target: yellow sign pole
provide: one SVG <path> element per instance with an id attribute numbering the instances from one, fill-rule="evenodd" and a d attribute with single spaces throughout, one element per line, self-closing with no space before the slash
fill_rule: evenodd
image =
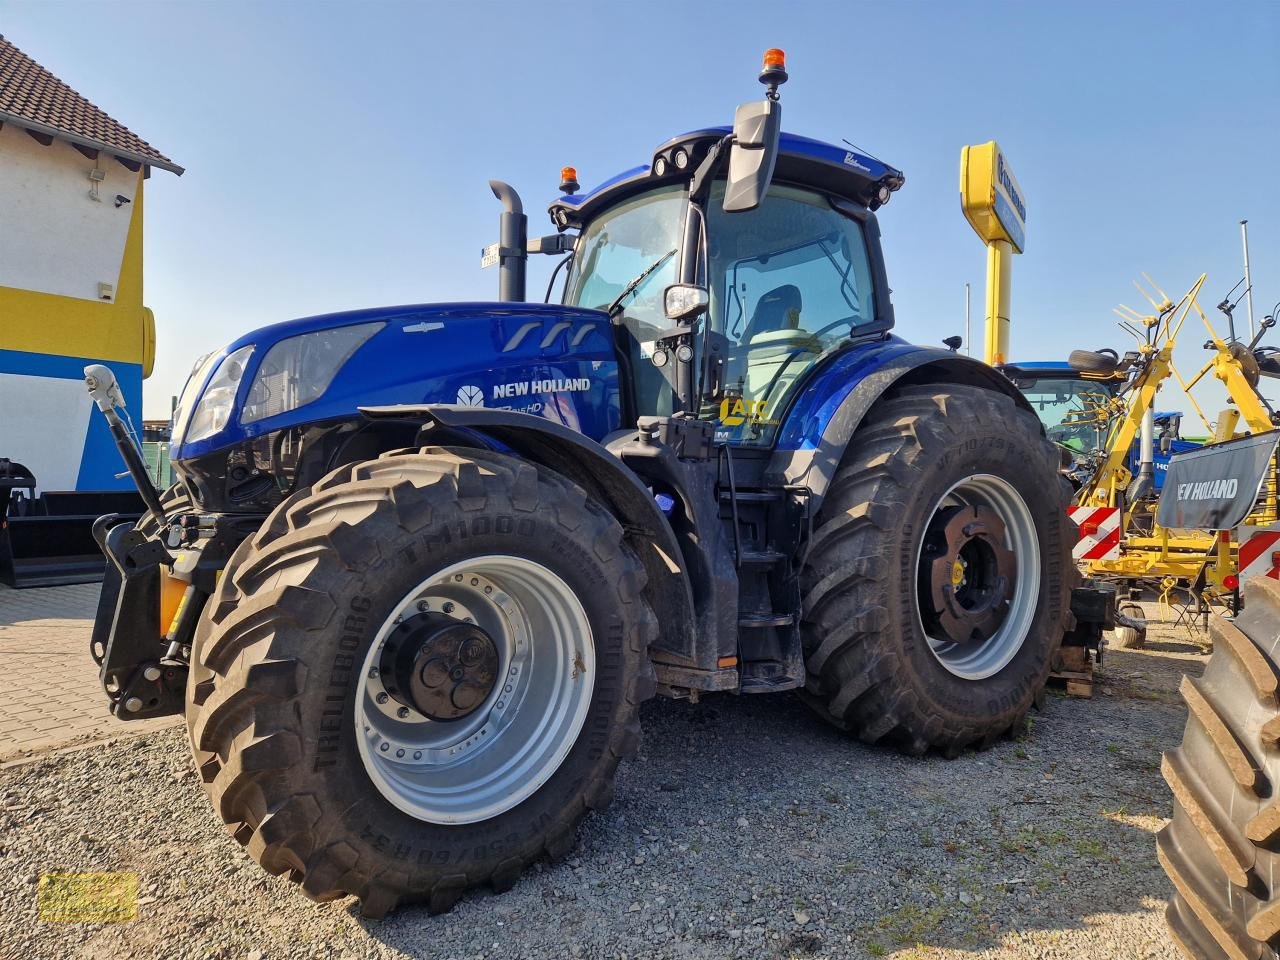
<path id="1" fill-rule="evenodd" d="M 1025 206 L 1021 190 L 996 142 L 990 141 L 984 144 L 964 146 L 961 155 L 960 185 L 963 214 L 988 248 L 987 267 L 984 361 L 993 365 L 1005 363 L 1009 358 L 1009 330 L 1011 318 L 1011 275 L 1013 254 L 1022 252 L 1025 240 Z"/>
<path id="2" fill-rule="evenodd" d="M 1010 320 L 1011 276 L 1013 249 L 1009 241 L 995 240 L 987 244 L 986 306 L 984 360 L 989 365 L 1003 364 L 1008 357 Z"/>

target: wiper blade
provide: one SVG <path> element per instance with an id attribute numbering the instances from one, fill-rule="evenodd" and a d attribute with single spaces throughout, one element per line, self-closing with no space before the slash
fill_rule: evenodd
<path id="1" fill-rule="evenodd" d="M 673 256 L 677 253 L 678 248 L 673 248 L 656 260 L 627 284 L 616 298 L 611 302 L 606 311 L 611 318 L 625 299 L 635 292 L 642 283 L 654 272 L 662 266 Z"/>

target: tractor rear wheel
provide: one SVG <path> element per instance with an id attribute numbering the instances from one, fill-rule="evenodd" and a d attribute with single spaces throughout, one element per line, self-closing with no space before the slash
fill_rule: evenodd
<path id="1" fill-rule="evenodd" d="M 1157 856 L 1175 888 L 1165 914 L 1173 937 L 1186 955 L 1207 960 L 1275 958 L 1280 950 L 1280 858 L 1276 844 L 1280 836 L 1280 710 L 1277 647 L 1280 643 L 1280 582 L 1257 576 L 1244 584 L 1245 609 L 1233 622 L 1216 617 L 1209 623 L 1215 648 L 1201 679 L 1182 678 L 1181 692 L 1190 710 L 1181 746 L 1163 754 L 1161 770 L 1175 797 L 1172 820 L 1157 836 Z"/>
<path id="2" fill-rule="evenodd" d="M 897 388 L 875 405 L 854 435 L 817 516 L 802 581 L 808 701 L 827 720 L 867 742 L 887 741 L 915 754 L 934 747 L 951 756 L 971 746 L 984 746 L 1022 726 L 1028 709 L 1041 698 L 1053 656 L 1064 632 L 1075 575 L 1066 506 L 1071 490 L 1060 478 L 1057 448 L 1044 437 L 1038 420 L 1001 393 L 963 385 L 926 385 Z"/>
<path id="3" fill-rule="evenodd" d="M 259 532 L 238 547 L 203 615 L 193 648 L 187 719 L 191 742 L 210 800 L 237 840 L 271 874 L 287 873 L 316 901 L 356 895 L 366 916 L 381 916 L 401 902 L 424 901 L 435 911 L 447 909 L 467 888 L 484 882 L 505 890 L 534 859 L 567 855 L 583 815 L 610 803 L 617 761 L 638 749 L 638 705 L 656 690 L 647 650 L 657 626 L 643 596 L 644 574 L 613 517 L 558 474 L 488 451 L 426 448 L 340 468 L 278 506 Z"/>

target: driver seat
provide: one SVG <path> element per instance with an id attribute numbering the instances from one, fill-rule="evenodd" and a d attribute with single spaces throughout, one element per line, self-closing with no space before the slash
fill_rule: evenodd
<path id="1" fill-rule="evenodd" d="M 792 284 L 785 284 L 777 287 L 762 296 L 757 302 L 756 306 L 739 342 L 744 345 L 750 343 L 752 339 L 764 333 L 798 329 L 802 304 L 801 292 L 798 287 Z"/>

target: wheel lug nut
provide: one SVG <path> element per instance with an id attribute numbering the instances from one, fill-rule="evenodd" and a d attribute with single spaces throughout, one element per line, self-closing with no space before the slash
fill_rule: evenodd
<path id="1" fill-rule="evenodd" d="M 376 666 L 370 669 L 369 676 L 371 678 L 375 678 L 379 677 L 380 673 L 380 669 Z"/>
<path id="2" fill-rule="evenodd" d="M 447 614 L 451 614 L 455 609 L 455 605 L 450 602 L 446 602 L 443 606 L 443 612 Z"/>
<path id="3" fill-rule="evenodd" d="M 405 707 L 401 707 L 397 712 L 397 716 L 402 719 L 408 718 L 410 711 Z"/>
<path id="4" fill-rule="evenodd" d="M 417 609 L 421 612 L 427 612 L 430 606 L 429 602 L 425 600 L 420 600 L 417 605 Z"/>
<path id="5" fill-rule="evenodd" d="M 376 695 L 376 699 L 377 703 L 381 704 L 385 704 L 389 699 L 388 693 L 382 692 Z"/>

